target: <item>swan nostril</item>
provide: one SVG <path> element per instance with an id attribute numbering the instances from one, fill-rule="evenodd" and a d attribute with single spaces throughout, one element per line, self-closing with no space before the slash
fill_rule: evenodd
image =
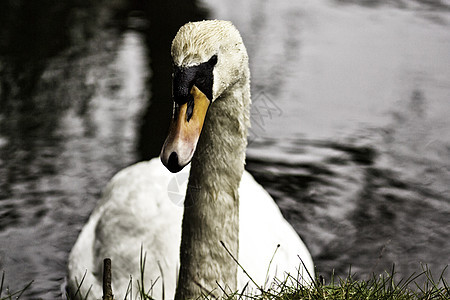
<path id="1" fill-rule="evenodd" d="M 169 157 L 167 165 L 168 170 L 173 173 L 179 172 L 182 168 L 179 164 L 178 156 L 176 152 L 172 152 Z"/>

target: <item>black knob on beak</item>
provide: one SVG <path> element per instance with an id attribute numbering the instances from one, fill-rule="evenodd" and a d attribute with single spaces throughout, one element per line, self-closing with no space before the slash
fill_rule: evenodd
<path id="1" fill-rule="evenodd" d="M 172 152 L 169 157 L 167 165 L 168 170 L 173 173 L 179 172 L 182 168 L 179 164 L 179 161 L 178 156 L 176 152 Z"/>

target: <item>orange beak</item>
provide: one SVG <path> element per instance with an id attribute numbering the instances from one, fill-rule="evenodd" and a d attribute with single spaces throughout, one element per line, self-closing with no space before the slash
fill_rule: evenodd
<path id="1" fill-rule="evenodd" d="M 203 92 L 202 92 L 194 85 L 190 92 L 194 100 L 192 115 L 188 119 L 188 103 L 185 103 L 180 106 L 175 106 L 174 112 L 168 135 L 161 152 L 161 159 L 164 165 L 172 172 L 178 172 L 184 168 L 191 160 L 195 151 L 203 126 L 207 111 L 211 102 Z"/>

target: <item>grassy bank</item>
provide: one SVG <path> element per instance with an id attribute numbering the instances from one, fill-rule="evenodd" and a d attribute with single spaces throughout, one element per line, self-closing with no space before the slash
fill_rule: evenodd
<path id="1" fill-rule="evenodd" d="M 232 294 L 225 295 L 223 299 L 227 299 L 260 300 L 264 299 L 283 300 L 299 300 L 304 299 L 327 300 L 362 299 L 369 300 L 398 300 L 430 300 L 434 299 L 445 300 L 450 300 L 450 288 L 445 278 L 446 266 L 438 278 L 433 278 L 431 271 L 424 265 L 423 270 L 420 274 L 414 274 L 407 278 L 400 279 L 396 279 L 394 267 L 390 272 L 379 275 L 374 275 L 370 280 L 356 280 L 354 275 L 350 274 L 345 278 L 332 278 L 330 283 L 325 283 L 321 275 L 317 276 L 312 285 L 308 287 L 302 286 L 294 276 L 288 276 L 284 281 L 276 280 L 270 285 L 261 289 L 253 294 L 248 294 L 243 291 L 238 291 Z M 32 285 L 32 281 L 24 286 L 24 288 L 18 291 L 10 291 L 5 284 L 5 274 L 3 273 L 1 278 L 0 287 L 0 300 L 27 299 L 26 294 L 26 290 Z M 125 299 L 132 300 L 146 300 L 151 299 L 151 289 L 147 291 L 140 285 L 141 288 L 136 295 L 130 295 Z M 87 295 L 77 295 L 75 299 L 86 299 Z M 214 299 L 206 294 L 201 299 Z M 417 284 L 418 281 L 425 282 L 421 285 Z M 143 278 L 138 281 L 142 282 Z"/>
<path id="2" fill-rule="evenodd" d="M 394 267 L 390 272 L 376 276 L 375 274 L 370 280 L 356 280 L 354 275 L 349 274 L 346 278 L 332 278 L 330 283 L 326 284 L 320 274 L 315 280 L 312 286 L 308 287 L 304 287 L 298 284 L 294 278 L 290 277 L 283 282 L 277 281 L 269 289 L 262 291 L 257 297 L 249 297 L 249 299 L 281 299 L 285 300 L 296 299 L 340 300 L 347 299 L 398 299 L 402 300 L 423 299 L 435 299 L 450 300 L 450 292 L 449 287 L 444 277 L 445 269 L 437 280 L 434 279 L 430 270 L 425 267 L 420 274 L 414 274 L 405 279 L 396 279 Z M 425 283 L 420 287 L 416 282 L 421 281 L 425 278 Z"/>

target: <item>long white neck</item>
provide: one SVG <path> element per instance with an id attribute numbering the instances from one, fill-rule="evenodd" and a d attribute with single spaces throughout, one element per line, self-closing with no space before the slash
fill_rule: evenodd
<path id="1" fill-rule="evenodd" d="M 213 295 L 221 295 L 220 287 L 230 289 L 234 292 L 237 284 L 237 265 L 222 246 L 220 240 L 224 242 L 233 255 L 238 259 L 239 237 L 239 200 L 238 189 L 244 168 L 247 139 L 247 131 L 249 124 L 249 111 L 250 101 L 248 70 L 245 77 L 224 92 L 221 97 L 211 104 L 192 163 L 185 203 L 182 231 L 182 238 L 180 252 L 180 268 L 179 279 L 175 299 L 194 299 L 213 290 Z"/>

